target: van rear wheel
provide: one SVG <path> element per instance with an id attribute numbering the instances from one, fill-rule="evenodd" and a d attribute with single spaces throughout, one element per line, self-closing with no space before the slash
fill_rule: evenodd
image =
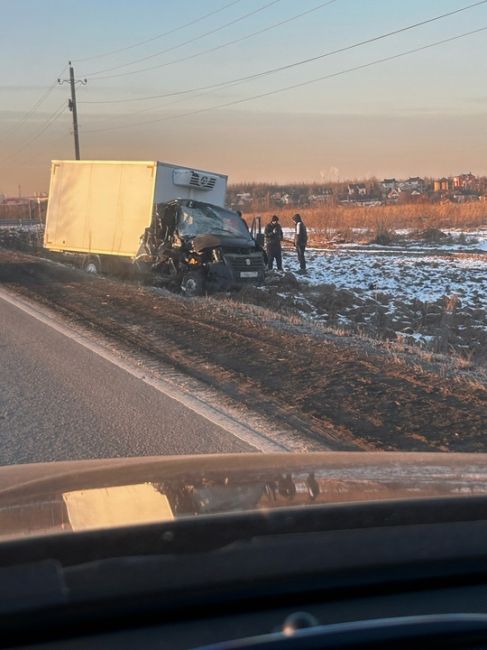
<path id="1" fill-rule="evenodd" d="M 197 272 L 189 272 L 184 274 L 181 283 L 181 289 L 184 294 L 189 297 L 194 297 L 203 295 L 204 289 L 204 279 L 201 273 Z"/>

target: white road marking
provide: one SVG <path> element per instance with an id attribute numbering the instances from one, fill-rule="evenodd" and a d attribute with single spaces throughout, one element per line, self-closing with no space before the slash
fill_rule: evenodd
<path id="1" fill-rule="evenodd" d="M 134 365 L 122 359 L 81 334 L 70 329 L 58 320 L 54 319 L 49 309 L 37 304 L 33 304 L 0 287 L 0 298 L 68 338 L 150 386 L 166 396 L 176 401 L 246 443 L 254 447 L 258 451 L 269 453 L 293 451 L 292 447 L 273 440 L 242 424 L 234 418 L 224 413 L 214 406 L 207 404 L 194 395 L 185 394 L 180 389 L 161 379 L 148 375 L 148 371 L 139 369 Z"/>

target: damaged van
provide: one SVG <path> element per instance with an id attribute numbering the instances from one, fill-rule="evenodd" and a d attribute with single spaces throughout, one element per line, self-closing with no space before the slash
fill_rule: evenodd
<path id="1" fill-rule="evenodd" d="M 219 206 L 187 199 L 179 199 L 163 204 L 158 204 L 152 226 L 147 229 L 136 260 L 158 270 L 161 276 L 171 277 L 180 282 L 182 290 L 189 295 L 199 295 L 206 289 L 223 290 L 248 283 L 261 283 L 264 278 L 264 262 L 262 250 L 250 233 L 244 221 L 239 214 Z"/>

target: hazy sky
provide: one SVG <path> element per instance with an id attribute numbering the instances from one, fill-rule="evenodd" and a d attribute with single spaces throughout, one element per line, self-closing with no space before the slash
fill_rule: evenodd
<path id="1" fill-rule="evenodd" d="M 228 173 L 231 180 L 312 181 L 370 176 L 448 175 L 468 171 L 487 174 L 487 31 L 482 32 L 413 54 L 299 87 L 248 101 L 241 100 L 336 73 L 487 26 L 487 2 L 447 18 L 310 63 L 236 84 L 203 90 L 198 89 L 252 75 L 332 51 L 473 4 L 475 0 L 391 0 L 273 0 L 82 0 L 0 0 L 0 192 L 15 193 L 20 183 L 23 193 L 48 190 L 50 159 L 73 158 L 72 118 L 67 106 L 69 86 L 56 86 L 57 77 L 68 78 L 67 62 L 72 59 L 77 79 L 87 78 L 88 84 L 77 86 L 82 159 L 156 159 Z M 151 99 L 140 98 L 197 89 L 189 93 Z"/>

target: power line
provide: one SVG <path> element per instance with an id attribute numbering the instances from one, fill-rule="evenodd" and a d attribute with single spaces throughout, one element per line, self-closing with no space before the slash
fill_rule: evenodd
<path id="1" fill-rule="evenodd" d="M 36 111 L 49 96 L 52 92 L 56 86 L 55 82 L 50 86 L 49 86 L 29 110 L 24 115 L 17 124 L 16 128 L 18 128 L 24 124 Z"/>
<path id="2" fill-rule="evenodd" d="M 487 0 L 480 0 L 474 3 L 449 12 L 444 13 L 433 17 L 365 40 L 311 57 L 273 68 L 267 70 L 218 83 L 184 90 L 139 98 L 110 100 L 102 101 L 92 101 L 84 103 L 124 103 L 127 101 L 141 101 L 178 96 L 206 90 L 211 90 L 228 86 L 238 85 L 241 83 L 287 70 L 355 49 L 417 28 L 457 14 L 487 3 Z"/>
<path id="3" fill-rule="evenodd" d="M 65 133 L 60 133 L 62 134 L 55 137 L 50 137 L 48 141 L 49 143 L 49 150 L 51 153 L 44 151 L 42 153 L 38 151 L 34 156 L 29 150 L 28 156 L 24 156 L 20 158 L 17 164 L 21 166 L 26 165 L 27 163 L 31 164 L 41 160 L 45 161 L 46 159 L 50 160 L 59 156 L 56 154 L 52 154 L 51 147 L 64 140 L 66 151 L 68 146 L 67 141 L 67 136 L 72 136 L 72 129 L 68 128 Z M 65 110 L 62 110 L 59 116 L 60 117 L 64 114 Z M 68 157 L 67 153 L 64 157 Z"/>
<path id="4" fill-rule="evenodd" d="M 56 88 L 57 82 L 55 82 L 50 86 L 48 87 L 36 101 L 33 105 L 14 125 L 12 129 L 9 133 L 9 135 L 18 131 L 18 129 L 26 123 L 29 119 L 47 99 L 55 88 Z M 66 65 L 61 72 L 59 76 L 63 74 L 66 68 Z M 1 142 L 5 142 L 5 138 L 2 138 Z"/>
<path id="5" fill-rule="evenodd" d="M 228 41 L 224 43 L 169 62 L 163 63 L 156 66 L 150 67 L 143 70 L 150 70 L 175 64 L 190 60 L 208 53 L 213 52 L 238 43 L 253 37 L 277 28 L 283 25 L 294 21 L 304 16 L 314 12 L 339 0 L 327 0 L 305 11 L 298 13 L 291 17 L 268 26 L 241 37 Z M 164 96 L 172 96 L 170 95 L 161 95 L 142 98 L 134 98 L 126 100 L 116 100 L 100 101 L 84 102 L 87 103 L 121 103 L 125 101 L 140 101 L 146 99 L 152 99 Z M 114 75 L 98 77 L 94 80 L 109 79 L 115 77 L 124 76 L 138 72 L 136 71 Z M 193 91 L 183 91 L 184 94 Z"/>
<path id="6" fill-rule="evenodd" d="M 63 100 L 62 104 L 47 118 L 39 130 L 31 137 L 26 141 L 16 150 L 12 153 L 7 155 L 2 161 L 4 163 L 9 161 L 16 157 L 20 153 L 31 144 L 37 140 L 60 116 L 67 108 L 66 102 Z"/>
<path id="7" fill-rule="evenodd" d="M 84 76 L 93 76 L 127 67 L 148 60 L 192 43 L 205 37 L 211 35 L 243 20 L 257 14 L 274 5 L 282 1 L 283 0 L 272 0 L 257 8 L 240 16 L 218 27 L 166 49 L 135 60 L 131 62 L 90 73 Z M 141 71 L 135 70 L 137 71 L 128 72 L 113 76 L 124 76 L 130 74 L 134 74 Z M 107 77 L 98 77 L 101 78 L 109 78 Z"/>
<path id="8" fill-rule="evenodd" d="M 27 163 L 35 163 L 42 160 L 43 161 L 58 157 L 58 154 L 49 154 L 45 152 L 41 153 L 37 152 L 37 154 L 33 156 L 29 154 L 28 158 L 23 158 L 19 161 L 18 165 L 23 165 Z M 72 136 L 72 130 L 68 127 L 65 132 L 60 135 L 53 137 L 49 138 L 49 143 L 50 147 L 55 146 L 63 140 L 66 147 L 66 152 L 68 147 L 67 140 L 68 136 Z M 64 157 L 68 157 L 67 153 Z M 64 111 L 60 113 L 62 115 Z"/>
<path id="9" fill-rule="evenodd" d="M 480 0 L 477 2 L 460 8 L 415 24 L 377 38 L 362 42 L 352 46 L 333 52 L 335 54 L 351 49 L 367 43 L 371 43 L 375 40 L 379 40 L 388 36 L 399 33 L 403 31 L 431 23 L 446 17 L 451 16 L 484 4 L 487 0 Z M 185 57 L 164 63 L 160 63 L 156 65 L 120 73 L 113 75 L 105 75 L 97 78 L 96 80 L 107 79 L 113 79 L 143 72 L 154 70 L 176 64 L 219 49 L 219 45 L 196 53 Z M 313 57 L 303 62 L 306 63 L 322 58 L 325 56 L 330 56 L 330 54 L 325 54 L 317 57 Z M 238 42 L 239 38 L 228 43 L 230 45 L 235 42 Z M 281 69 L 285 70 L 289 69 L 284 65 Z M 301 66 L 301 63 L 296 64 Z M 289 66 L 294 68 L 294 65 Z"/>
<path id="10" fill-rule="evenodd" d="M 65 101 L 63 101 L 61 105 L 51 115 L 45 123 L 43 127 L 18 149 L 13 155 L 14 157 L 21 151 L 34 142 L 56 121 L 67 108 Z"/>
<path id="11" fill-rule="evenodd" d="M 226 4 L 220 8 L 212 11 L 191 21 L 172 29 L 131 45 L 112 50 L 108 52 L 83 58 L 75 59 L 75 63 L 79 63 L 87 61 L 106 57 L 141 46 L 172 34 L 185 28 L 193 25 L 207 18 L 217 14 L 234 5 L 242 1 L 243 0 L 234 0 Z"/>
<path id="12" fill-rule="evenodd" d="M 448 43 L 483 32 L 487 30 L 487 25 L 480 28 L 422 46 L 411 49 L 403 52 L 339 71 L 287 86 L 251 96 L 228 102 L 187 112 L 132 124 L 128 124 L 98 129 L 92 129 L 85 132 L 93 133 L 131 128 L 194 115 L 232 106 L 277 94 L 337 77 L 380 64 L 391 61 L 422 51 Z"/>

